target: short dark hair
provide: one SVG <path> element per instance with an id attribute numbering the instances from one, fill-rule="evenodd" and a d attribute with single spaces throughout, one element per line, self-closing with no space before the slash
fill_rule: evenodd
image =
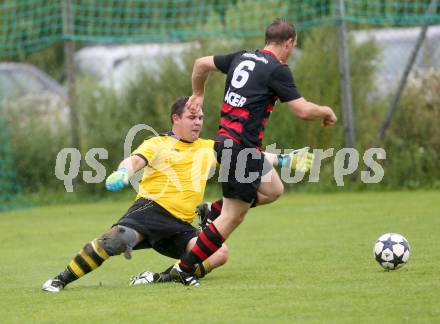
<path id="1" fill-rule="evenodd" d="M 184 109 L 185 105 L 187 102 L 189 98 L 189 96 L 185 96 L 178 98 L 173 104 L 171 110 L 171 114 L 170 116 L 171 120 L 171 124 L 173 124 L 173 115 L 175 114 L 180 117 L 182 116 Z"/>
<path id="2" fill-rule="evenodd" d="M 296 36 L 296 31 L 294 25 L 281 18 L 277 18 L 266 28 L 265 35 L 265 41 L 266 45 L 272 43 L 280 44 L 292 38 L 295 42 Z"/>

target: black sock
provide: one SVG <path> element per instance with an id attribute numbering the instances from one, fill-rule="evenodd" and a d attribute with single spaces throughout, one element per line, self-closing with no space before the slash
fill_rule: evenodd
<path id="1" fill-rule="evenodd" d="M 165 270 L 160 273 L 162 274 L 169 274 L 171 269 L 175 266 L 171 266 L 169 267 Z"/>
<path id="2" fill-rule="evenodd" d="M 78 277 L 74 274 L 67 268 L 57 276 L 55 278 L 60 280 L 66 285 L 71 282 L 78 279 Z"/>

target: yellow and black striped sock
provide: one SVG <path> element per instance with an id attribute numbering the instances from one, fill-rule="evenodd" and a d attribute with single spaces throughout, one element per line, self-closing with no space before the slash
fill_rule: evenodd
<path id="1" fill-rule="evenodd" d="M 110 257 L 104 249 L 100 246 L 98 239 L 96 239 L 91 242 L 87 243 L 79 252 L 70 262 L 66 268 L 58 277 L 60 279 L 66 284 L 67 284 L 81 277 L 97 268 L 106 260 Z"/>
<path id="2" fill-rule="evenodd" d="M 206 260 L 201 263 L 196 264 L 195 267 L 195 272 L 194 272 L 198 278 L 202 278 L 204 277 L 213 270 L 208 260 Z"/>

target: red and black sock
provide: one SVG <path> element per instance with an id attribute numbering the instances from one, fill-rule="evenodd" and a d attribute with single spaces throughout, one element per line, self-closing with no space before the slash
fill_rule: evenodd
<path id="1" fill-rule="evenodd" d="M 220 215 L 223 203 L 223 199 L 219 199 L 211 204 L 211 210 L 208 217 L 211 221 L 213 221 Z"/>
<path id="2" fill-rule="evenodd" d="M 213 224 L 209 224 L 203 231 L 199 233 L 197 240 L 193 248 L 181 258 L 179 265 L 182 270 L 186 272 L 193 273 L 195 270 L 195 264 L 201 263 L 218 250 L 222 246 L 224 239 Z"/>

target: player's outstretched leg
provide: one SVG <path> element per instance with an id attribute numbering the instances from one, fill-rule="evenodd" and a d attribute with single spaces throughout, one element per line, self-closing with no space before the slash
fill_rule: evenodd
<path id="1" fill-rule="evenodd" d="M 132 286 L 138 285 L 153 284 L 159 283 L 172 282 L 172 281 L 171 277 L 169 273 L 158 273 L 149 271 L 145 271 L 136 276 L 131 277 L 129 285 Z"/>
<path id="2" fill-rule="evenodd" d="M 161 273 L 157 273 L 148 271 L 143 272 L 137 276 L 132 277 L 130 280 L 130 286 L 150 284 L 164 283 L 169 282 L 178 282 L 188 286 L 199 286 L 200 284 L 198 278 L 195 274 L 188 274 L 182 271 L 178 265 L 176 264 Z"/>
<path id="3" fill-rule="evenodd" d="M 222 247 L 225 240 L 243 220 L 251 204 L 237 199 L 223 198 L 223 205 L 221 215 L 215 221 L 200 232 L 192 249 L 183 255 L 178 265 L 174 266 L 170 273 L 174 281 L 182 283 L 186 285 L 194 285 L 198 284 L 198 280 L 194 280 L 195 274 L 195 265 L 206 260 Z"/>
<path id="4" fill-rule="evenodd" d="M 110 257 L 101 245 L 98 239 L 95 239 L 84 246 L 79 252 L 70 262 L 65 269 L 65 270 L 55 277 L 46 281 L 43 285 L 42 290 L 50 292 L 60 292 L 68 284 L 78 279 L 101 265 L 106 260 Z"/>
<path id="5" fill-rule="evenodd" d="M 171 277 L 170 272 L 173 267 L 173 265 L 164 271 L 160 273 L 148 271 L 145 271 L 136 276 L 130 277 L 130 286 L 141 285 L 145 285 L 161 283 L 173 282 L 173 278 Z M 204 263 L 196 264 L 196 268 L 194 273 L 197 277 L 199 279 L 203 278 L 209 273 L 213 270 L 213 268 L 210 263 L 208 259 L 203 262 Z"/>
<path id="6" fill-rule="evenodd" d="M 99 238 L 87 243 L 70 262 L 64 270 L 57 276 L 46 281 L 43 285 L 42 290 L 50 292 L 59 292 L 68 284 L 76 280 L 99 267 L 101 264 L 111 256 L 117 255 L 124 253 L 125 258 L 131 258 L 131 250 L 142 237 L 134 230 L 125 226 L 117 225 Z"/>

